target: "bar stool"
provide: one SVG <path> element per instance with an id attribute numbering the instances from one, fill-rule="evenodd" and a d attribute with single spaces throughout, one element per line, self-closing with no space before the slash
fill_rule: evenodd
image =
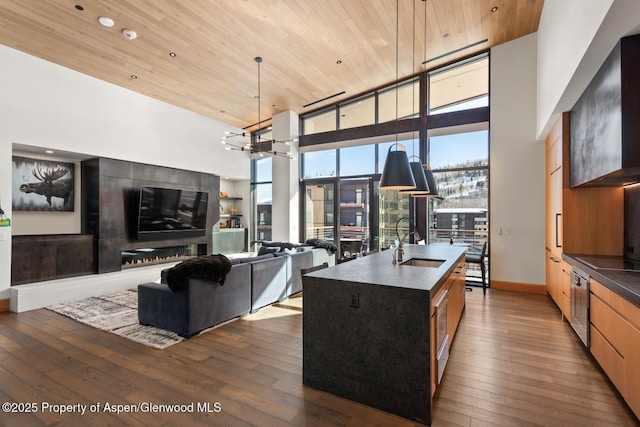
<path id="1" fill-rule="evenodd" d="M 485 241 L 480 252 L 468 252 L 466 255 L 466 264 L 480 264 L 483 294 L 486 294 L 486 289 L 487 285 L 486 280 L 486 268 L 485 261 L 488 243 Z"/>

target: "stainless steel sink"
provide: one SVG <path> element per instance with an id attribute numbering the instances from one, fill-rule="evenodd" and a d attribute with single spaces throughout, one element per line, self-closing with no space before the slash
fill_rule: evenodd
<path id="1" fill-rule="evenodd" d="M 401 263 L 401 265 L 414 266 L 427 267 L 436 268 L 443 264 L 446 260 L 428 259 L 424 259 L 415 258 L 407 260 Z"/>

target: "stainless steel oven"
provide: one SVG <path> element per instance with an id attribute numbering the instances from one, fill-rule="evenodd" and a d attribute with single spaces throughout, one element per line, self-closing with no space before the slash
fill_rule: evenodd
<path id="1" fill-rule="evenodd" d="M 589 276 L 581 271 L 574 268 L 571 274 L 570 301 L 571 299 L 571 316 L 570 323 L 572 327 L 584 344 L 585 346 L 589 347 Z"/>
<path id="2" fill-rule="evenodd" d="M 448 317 L 448 292 L 446 289 L 434 305 L 435 313 L 434 318 L 436 323 L 435 327 L 436 335 L 436 367 L 437 379 L 436 384 L 440 384 L 449 355 L 449 343 L 447 317 Z"/>

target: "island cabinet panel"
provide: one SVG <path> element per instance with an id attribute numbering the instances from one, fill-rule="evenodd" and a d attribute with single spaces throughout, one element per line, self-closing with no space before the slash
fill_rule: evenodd
<path id="1" fill-rule="evenodd" d="M 430 418 L 429 397 L 430 360 L 429 293 L 409 290 L 343 282 L 329 282 L 319 283 L 314 279 L 304 283 L 305 308 L 303 312 L 303 378 L 304 384 L 418 421 L 425 422 Z"/>
<path id="2" fill-rule="evenodd" d="M 590 351 L 636 415 L 640 417 L 640 308 L 619 296 L 592 278 L 590 282 L 590 331 L 591 335 L 590 346 Z"/>
<path id="3" fill-rule="evenodd" d="M 464 283 L 455 273 L 464 275 L 464 248 L 405 245 L 405 262 L 414 259 L 426 259 L 442 263 L 438 267 L 392 264 L 389 250 L 303 275 L 303 289 L 305 300 L 303 315 L 303 383 L 308 386 L 346 398 L 427 425 L 431 424 L 431 414 L 434 371 L 434 325 L 432 318 L 438 315 L 432 311 L 434 296 L 452 293 L 450 301 L 456 314 L 451 318 L 456 325 L 464 306 Z M 438 317 L 446 323 L 440 331 L 449 332 L 449 310 Z M 451 308 L 446 301 L 441 307 Z"/>

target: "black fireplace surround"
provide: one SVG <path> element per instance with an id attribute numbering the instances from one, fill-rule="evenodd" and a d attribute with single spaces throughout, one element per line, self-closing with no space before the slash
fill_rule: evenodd
<path id="1" fill-rule="evenodd" d="M 172 168 L 105 158 L 96 158 L 83 161 L 81 168 L 82 178 L 81 185 L 82 203 L 82 234 L 95 235 L 96 273 L 102 273 L 119 271 L 123 268 L 122 253 L 135 250 L 197 245 L 199 255 L 212 253 L 211 238 L 213 225 L 219 220 L 219 198 L 220 178 L 216 175 Z M 182 189 L 209 192 L 206 229 L 204 236 L 174 238 L 141 242 L 136 239 L 136 227 L 139 191 L 142 186 Z"/>

